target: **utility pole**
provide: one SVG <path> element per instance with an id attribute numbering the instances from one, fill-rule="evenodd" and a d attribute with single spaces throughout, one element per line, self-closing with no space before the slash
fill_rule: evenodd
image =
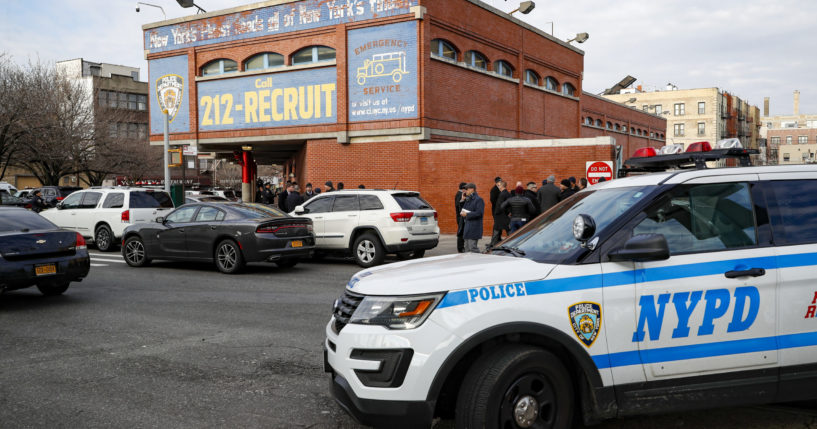
<path id="1" fill-rule="evenodd" d="M 170 170 L 169 166 L 170 162 L 169 145 L 169 113 L 166 109 L 163 110 L 164 118 L 164 185 L 165 191 L 170 196 Z"/>

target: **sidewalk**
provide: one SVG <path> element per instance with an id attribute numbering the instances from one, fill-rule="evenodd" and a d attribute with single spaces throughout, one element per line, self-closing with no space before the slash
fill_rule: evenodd
<path id="1" fill-rule="evenodd" d="M 456 244 L 457 235 L 449 234 L 441 234 L 438 246 L 433 249 L 426 251 L 425 255 L 426 257 L 457 253 Z M 491 236 L 484 236 L 478 243 L 480 249 L 484 250 L 487 244 L 490 243 Z"/>

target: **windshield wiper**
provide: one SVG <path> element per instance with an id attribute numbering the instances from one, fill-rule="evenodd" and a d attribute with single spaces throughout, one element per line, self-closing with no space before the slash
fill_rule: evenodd
<path id="1" fill-rule="evenodd" d="M 525 256 L 526 254 L 524 251 L 518 248 L 514 247 L 510 247 L 503 245 L 501 246 L 494 247 L 490 250 L 501 250 L 514 255 L 515 256 Z"/>

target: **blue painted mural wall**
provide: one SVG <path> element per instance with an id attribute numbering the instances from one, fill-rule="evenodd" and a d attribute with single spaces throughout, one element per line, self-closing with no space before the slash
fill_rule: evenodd
<path id="1" fill-rule="evenodd" d="M 349 122 L 380 120 L 410 119 L 418 117 L 418 33 L 416 20 L 399 23 L 353 30 L 348 32 L 348 45 L 347 50 L 348 66 Z"/>
<path id="2" fill-rule="evenodd" d="M 337 74 L 335 66 L 324 68 L 266 74 L 198 82 L 198 111 L 200 131 L 226 130 L 333 123 L 337 123 Z"/>
<path id="3" fill-rule="evenodd" d="M 306 0 L 262 8 L 173 25 L 158 27 L 144 32 L 144 47 L 150 53 L 154 53 L 237 40 L 296 31 L 409 13 L 411 7 L 418 4 L 418 0 Z"/>
<path id="4" fill-rule="evenodd" d="M 162 77 L 176 81 L 181 80 L 182 85 L 181 96 L 178 101 L 178 110 L 171 119 L 169 126 L 169 132 L 191 132 L 189 101 L 189 94 L 188 59 L 187 55 L 176 56 L 149 61 L 149 90 L 150 130 L 151 134 L 162 134 L 164 130 L 164 120 L 157 90 L 157 86 L 162 87 Z"/>

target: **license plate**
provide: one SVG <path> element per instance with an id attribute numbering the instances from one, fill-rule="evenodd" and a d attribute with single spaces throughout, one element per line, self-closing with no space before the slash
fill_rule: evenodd
<path id="1" fill-rule="evenodd" d="M 35 266 L 35 272 L 37 276 L 50 275 L 56 274 L 57 272 L 55 264 L 45 264 L 47 265 L 43 265 Z"/>
<path id="2" fill-rule="evenodd" d="M 303 247 L 303 242 L 300 240 L 294 240 L 296 241 L 291 241 L 291 247 L 295 248 L 298 247 Z"/>
<path id="3" fill-rule="evenodd" d="M 428 218 L 426 217 L 420 217 L 420 223 L 423 224 L 428 224 Z"/>

